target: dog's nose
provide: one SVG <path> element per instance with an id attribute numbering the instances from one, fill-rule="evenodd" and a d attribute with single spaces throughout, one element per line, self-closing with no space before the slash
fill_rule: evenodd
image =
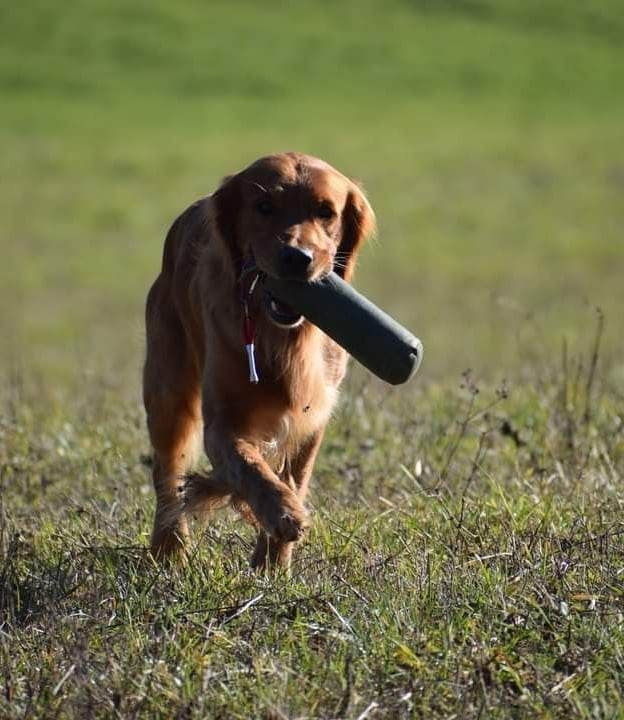
<path id="1" fill-rule="evenodd" d="M 308 249 L 286 245 L 281 248 L 279 255 L 279 268 L 281 277 L 299 278 L 304 279 L 307 275 L 307 271 L 313 259 L 313 252 Z"/>

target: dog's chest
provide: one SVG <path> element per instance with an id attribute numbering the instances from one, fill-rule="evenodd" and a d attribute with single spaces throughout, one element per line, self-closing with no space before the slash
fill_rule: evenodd
<path id="1" fill-rule="evenodd" d="M 306 440 L 324 427 L 330 416 L 337 399 L 337 388 L 328 381 L 323 368 L 319 366 L 314 373 L 315 368 L 293 367 L 287 372 L 273 377 L 267 376 L 261 379 L 260 386 L 264 385 L 264 402 L 260 404 L 266 412 L 262 412 L 262 422 L 257 422 L 256 427 L 263 425 L 263 439 L 268 455 L 279 454 L 293 455 Z"/>
<path id="2" fill-rule="evenodd" d="M 261 443 L 262 455 L 277 472 L 282 468 L 287 458 L 293 459 L 307 440 L 323 428 L 329 419 L 338 395 L 337 389 L 329 386 L 320 389 L 306 401 L 295 406 L 283 407 L 281 412 L 273 417 L 270 426 L 265 426 L 266 432 Z"/>

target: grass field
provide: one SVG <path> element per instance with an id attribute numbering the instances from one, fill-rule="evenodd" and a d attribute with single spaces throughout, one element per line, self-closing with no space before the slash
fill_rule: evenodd
<path id="1" fill-rule="evenodd" d="M 624 362 L 622 348 L 624 185 L 624 16 L 619 2 L 510 0 L 269 3 L 83 1 L 64 6 L 36 1 L 0 7 L 0 250 L 0 718 L 160 718 L 624 717 L 624 493 Z M 418 333 L 427 350 L 420 377 L 404 389 L 389 391 L 354 366 L 319 461 L 311 499 L 314 523 L 295 560 L 291 579 L 255 577 L 245 570 L 253 539 L 249 529 L 227 514 L 195 532 L 195 554 L 187 572 L 157 568 L 144 554 L 153 509 L 148 446 L 138 388 L 143 350 L 142 307 L 147 287 L 157 271 L 166 227 L 184 206 L 257 156 L 279 149 L 300 149 L 323 157 L 363 182 L 378 216 L 379 236 L 363 254 L 356 284 Z"/>

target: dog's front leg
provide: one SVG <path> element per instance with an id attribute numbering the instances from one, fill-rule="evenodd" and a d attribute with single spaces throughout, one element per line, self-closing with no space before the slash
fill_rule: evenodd
<path id="1" fill-rule="evenodd" d="M 324 428 L 321 428 L 310 437 L 300 448 L 292 460 L 285 468 L 286 475 L 283 479 L 286 483 L 294 485 L 299 500 L 303 502 L 307 493 L 309 482 L 324 433 Z M 279 566 L 287 568 L 290 566 L 291 558 L 295 543 L 287 540 L 270 538 L 264 531 L 260 531 L 251 561 L 251 567 L 260 570 L 265 569 L 269 570 Z"/>
<path id="2" fill-rule="evenodd" d="M 307 524 L 307 516 L 302 503 L 295 492 L 276 475 L 264 459 L 257 444 L 251 440 L 240 437 L 213 423 L 205 428 L 204 437 L 206 452 L 214 466 L 222 472 L 234 496 L 244 501 L 251 509 L 258 522 L 269 536 L 278 542 L 291 542 L 300 539 Z"/>

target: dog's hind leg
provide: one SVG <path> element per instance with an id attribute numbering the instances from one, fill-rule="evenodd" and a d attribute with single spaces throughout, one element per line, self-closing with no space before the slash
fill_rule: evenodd
<path id="1" fill-rule="evenodd" d="M 172 304 L 162 275 L 156 282 L 149 293 L 146 314 L 147 338 L 147 353 L 144 371 L 144 399 L 151 442 L 154 449 L 153 481 L 156 494 L 156 506 L 151 543 L 152 554 L 157 558 L 183 556 L 188 534 L 187 522 L 182 511 L 182 489 L 185 474 L 194 462 L 201 447 L 201 411 L 199 374 L 183 328 Z"/>

